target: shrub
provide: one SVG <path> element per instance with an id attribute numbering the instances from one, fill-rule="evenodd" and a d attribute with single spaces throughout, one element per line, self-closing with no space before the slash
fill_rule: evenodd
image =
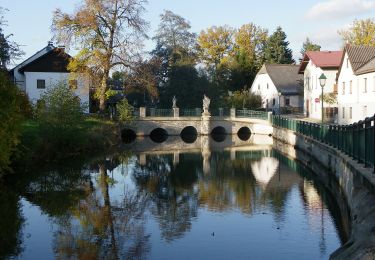
<path id="1" fill-rule="evenodd" d="M 129 104 L 127 99 L 125 97 L 124 99 L 120 101 L 117 105 L 117 109 L 119 116 L 119 120 L 125 123 L 130 123 L 133 119 L 133 112 L 134 108 Z"/>
<path id="2" fill-rule="evenodd" d="M 11 158 L 16 150 L 17 145 L 20 141 L 20 135 L 22 119 L 23 115 L 22 116 L 21 104 L 24 100 L 22 92 L 13 84 L 11 82 L 5 72 L 0 72 L 0 175 L 7 170 L 9 170 L 9 166 L 11 162 Z"/>
<path id="3" fill-rule="evenodd" d="M 73 93 L 65 83 L 61 82 L 56 85 L 46 90 L 37 104 L 36 113 L 37 120 L 40 125 L 41 133 L 42 136 L 46 145 L 52 146 L 54 150 L 59 149 L 59 152 L 70 151 L 74 151 L 74 148 L 82 144 L 85 140 L 83 125 L 84 119 L 84 113 L 85 107 L 81 105 L 79 98 Z"/>
<path id="4" fill-rule="evenodd" d="M 232 95 L 225 98 L 226 104 L 227 105 L 231 107 L 233 107 L 237 109 L 242 109 L 246 108 L 251 109 L 255 109 L 260 107 L 262 103 L 262 99 L 260 95 L 257 95 L 249 92 L 249 91 L 244 90 L 242 91 L 235 91 Z"/>

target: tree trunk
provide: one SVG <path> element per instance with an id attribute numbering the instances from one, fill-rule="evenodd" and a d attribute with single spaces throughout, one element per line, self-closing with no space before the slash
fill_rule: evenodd
<path id="1" fill-rule="evenodd" d="M 105 72 L 102 79 L 99 95 L 99 105 L 100 113 L 104 114 L 106 106 L 106 95 L 107 87 L 108 73 Z"/>

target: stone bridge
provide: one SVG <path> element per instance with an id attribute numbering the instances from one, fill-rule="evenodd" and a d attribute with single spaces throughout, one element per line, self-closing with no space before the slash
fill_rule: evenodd
<path id="1" fill-rule="evenodd" d="M 149 136 L 153 133 L 157 133 L 172 136 L 177 136 L 185 133 L 187 134 L 208 135 L 212 133 L 221 134 L 232 134 L 245 133 L 267 135 L 271 135 L 274 131 L 269 119 L 271 113 L 247 110 L 237 110 L 231 109 L 230 114 L 226 116 L 222 115 L 216 116 L 203 115 L 199 116 L 179 116 L 179 112 L 178 109 L 174 109 L 168 116 L 150 116 L 146 116 L 146 112 L 144 108 L 140 108 L 140 115 L 131 124 L 124 127 L 122 131 L 133 131 L 138 136 Z"/>

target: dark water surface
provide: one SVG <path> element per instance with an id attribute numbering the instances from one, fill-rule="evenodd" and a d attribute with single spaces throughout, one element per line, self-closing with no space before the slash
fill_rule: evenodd
<path id="1" fill-rule="evenodd" d="M 194 144 L 178 143 L 175 139 L 163 144 L 156 144 L 149 140 L 132 143 L 122 152 L 101 158 L 94 158 L 88 162 L 70 163 L 49 171 L 37 170 L 23 175 L 0 189 L 0 258 L 41 259 L 247 259 L 325 259 L 346 241 L 349 232 L 347 215 L 341 212 L 333 196 L 305 169 L 295 162 L 282 156 L 270 146 L 255 144 L 252 140 L 238 144 L 231 139 L 227 144 L 198 139 Z"/>

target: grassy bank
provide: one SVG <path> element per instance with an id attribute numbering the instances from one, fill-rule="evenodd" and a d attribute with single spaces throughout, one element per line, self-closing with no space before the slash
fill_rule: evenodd
<path id="1" fill-rule="evenodd" d="M 66 136 L 66 132 L 61 132 L 57 131 L 46 136 L 44 129 L 35 121 L 30 120 L 26 121 L 22 124 L 21 141 L 15 160 L 14 159 L 16 165 L 27 165 L 31 163 L 35 164 L 47 162 L 57 162 L 71 157 L 88 155 L 111 149 L 119 144 L 120 138 L 116 125 L 114 122 L 104 119 L 93 117 L 86 117 L 85 119 L 75 131 Z"/>

